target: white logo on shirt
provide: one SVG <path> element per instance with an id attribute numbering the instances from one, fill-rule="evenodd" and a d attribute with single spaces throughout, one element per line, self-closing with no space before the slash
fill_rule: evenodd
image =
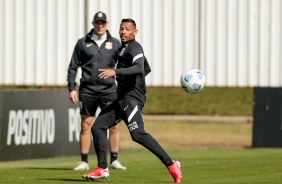
<path id="1" fill-rule="evenodd" d="M 128 107 L 127 105 L 124 109 L 124 112 Z"/>
<path id="2" fill-rule="evenodd" d="M 105 44 L 105 48 L 109 50 L 113 48 L 112 43 L 113 42 L 106 42 Z"/>
<path id="3" fill-rule="evenodd" d="M 86 47 L 90 47 L 92 44 L 91 42 L 90 44 L 86 44 Z"/>

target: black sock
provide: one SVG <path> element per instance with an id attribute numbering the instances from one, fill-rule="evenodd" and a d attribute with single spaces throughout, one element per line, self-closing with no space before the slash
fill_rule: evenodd
<path id="1" fill-rule="evenodd" d="M 87 163 L 88 163 L 88 154 L 81 153 L 81 160 Z"/>
<path id="2" fill-rule="evenodd" d="M 111 157 L 110 163 L 111 163 L 116 160 L 117 160 L 118 154 L 118 152 L 112 152 L 110 153 Z"/>
<path id="3" fill-rule="evenodd" d="M 175 161 L 170 160 L 172 161 L 167 164 L 169 165 L 166 165 L 167 167 L 172 165 L 174 162 Z"/>

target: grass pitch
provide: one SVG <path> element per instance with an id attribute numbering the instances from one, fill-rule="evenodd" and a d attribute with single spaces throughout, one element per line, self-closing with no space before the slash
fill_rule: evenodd
<path id="1" fill-rule="evenodd" d="M 181 161 L 183 177 L 181 183 L 198 184 L 236 184 L 246 184 L 263 183 L 268 184 L 273 183 L 277 184 L 281 183 L 282 173 L 282 149 L 210 149 L 206 150 L 190 149 L 182 149 L 180 150 L 168 150 L 168 152 L 173 158 Z M 40 159 L 20 161 L 6 162 L 0 163 L 0 183 L 59 183 L 90 183 L 80 176 L 86 171 L 73 171 L 72 169 L 78 160 L 78 156 L 67 157 L 48 159 Z M 167 169 L 147 150 L 132 150 L 128 149 L 122 151 L 119 158 L 128 169 L 126 171 L 118 170 L 110 170 L 110 175 L 109 179 L 97 181 L 97 183 L 129 184 L 136 183 L 134 184 L 156 183 L 162 184 L 169 183 L 173 183 L 172 177 L 168 173 Z M 90 162 L 93 168 L 95 164 L 93 156 Z"/>
<path id="2" fill-rule="evenodd" d="M 257 183 L 274 184 L 280 184 L 282 180 L 282 149 L 276 148 L 251 148 L 251 142 L 252 124 L 250 123 L 187 122 L 171 122 L 149 121 L 145 123 L 145 130 L 153 135 L 166 150 L 172 158 L 180 161 L 183 177 L 181 183 L 186 184 L 253 184 Z M 62 184 L 67 183 L 90 183 L 80 176 L 87 171 L 72 171 L 80 157 L 79 154 L 75 156 L 45 159 L 38 159 L 18 161 L 0 162 L 0 184 L 9 183 L 17 184 L 18 183 L 30 184 L 39 183 L 58 183 Z M 127 167 L 127 171 L 119 170 L 110 170 L 110 177 L 106 180 L 97 181 L 96 183 L 127 184 L 166 184 L 173 183 L 173 179 L 169 174 L 167 170 L 157 158 L 146 149 L 131 141 L 128 132 L 122 122 L 121 127 L 121 148 L 119 156 L 119 160 Z M 96 165 L 96 155 L 91 154 L 89 158 L 89 162 L 92 170 Z"/>
<path id="3" fill-rule="evenodd" d="M 142 113 L 147 114 L 164 114 L 205 115 L 223 115 L 232 116 L 236 115 L 245 116 L 251 116 L 253 111 L 252 112 L 253 102 L 253 88 L 236 88 L 214 87 L 209 87 L 205 88 L 200 92 L 196 94 L 189 94 L 185 92 L 182 88 L 178 87 L 147 87 L 147 101 Z"/>

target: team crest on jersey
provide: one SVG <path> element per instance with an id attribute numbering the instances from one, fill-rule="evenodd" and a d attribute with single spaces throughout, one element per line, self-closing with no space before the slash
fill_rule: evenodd
<path id="1" fill-rule="evenodd" d="M 109 50 L 112 49 L 113 45 L 112 47 L 112 42 L 106 42 L 105 44 L 105 48 Z"/>

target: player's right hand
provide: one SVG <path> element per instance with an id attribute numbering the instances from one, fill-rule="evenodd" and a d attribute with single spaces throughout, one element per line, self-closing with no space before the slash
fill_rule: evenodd
<path id="1" fill-rule="evenodd" d="M 78 100 L 77 94 L 76 90 L 73 90 L 69 92 L 69 97 L 71 102 L 75 104 L 76 104 L 76 103 Z"/>

